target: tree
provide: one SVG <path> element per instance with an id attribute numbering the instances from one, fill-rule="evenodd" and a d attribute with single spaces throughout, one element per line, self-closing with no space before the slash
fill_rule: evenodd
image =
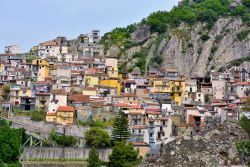
<path id="1" fill-rule="evenodd" d="M 249 120 L 246 116 L 242 116 L 239 122 L 241 127 L 248 133 L 248 134 L 250 138 L 250 118 Z"/>
<path id="2" fill-rule="evenodd" d="M 117 142 L 115 146 L 112 151 L 111 155 L 109 157 L 109 162 L 108 166 L 111 167 L 133 167 L 140 163 L 140 162 L 142 158 L 137 155 L 139 155 L 139 151 L 138 150 L 134 150 L 133 146 L 131 143 L 127 143 L 124 141 L 120 142 Z"/>
<path id="3" fill-rule="evenodd" d="M 1 126 L 0 129 L 0 159 L 5 163 L 12 163 L 17 161 L 20 154 L 19 150 L 22 142 L 22 132 L 18 129 L 13 129 L 8 126 Z"/>
<path id="4" fill-rule="evenodd" d="M 77 141 L 76 140 L 73 136 L 66 136 L 62 134 L 57 133 L 55 130 L 56 129 L 53 129 L 50 134 L 49 139 L 55 142 L 57 145 L 62 146 L 70 146 L 75 145 Z"/>
<path id="5" fill-rule="evenodd" d="M 87 160 L 87 167 L 101 167 L 101 160 L 99 159 L 99 155 L 96 149 L 94 148 L 96 147 L 92 147 L 92 148 L 89 153 L 89 158 Z"/>
<path id="6" fill-rule="evenodd" d="M 246 7 L 250 7 L 250 0 L 242 0 L 242 4 L 246 6 Z"/>
<path id="7" fill-rule="evenodd" d="M 128 126 L 128 121 L 125 114 L 121 111 L 120 111 L 116 117 L 114 121 L 112 135 L 112 140 L 115 141 L 120 141 L 127 140 L 129 138 L 130 134 L 130 132 Z"/>
<path id="8" fill-rule="evenodd" d="M 105 131 L 98 127 L 93 127 L 91 128 L 85 132 L 85 137 L 86 143 L 88 146 L 101 147 L 106 147 L 110 145 L 110 138 L 109 134 Z"/>
<path id="9" fill-rule="evenodd" d="M 249 96 L 246 100 L 245 105 L 242 109 L 242 110 L 246 112 L 250 112 L 250 98 Z"/>
<path id="10" fill-rule="evenodd" d="M 9 99 L 10 87 L 9 85 L 4 85 L 3 88 L 3 98 L 4 100 L 8 100 Z"/>

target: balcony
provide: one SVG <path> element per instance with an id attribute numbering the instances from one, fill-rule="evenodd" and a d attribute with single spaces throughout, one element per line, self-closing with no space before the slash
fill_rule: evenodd
<path id="1" fill-rule="evenodd" d="M 144 132 L 135 132 L 130 135 L 134 136 L 144 136 Z"/>
<path id="2" fill-rule="evenodd" d="M 182 92 L 180 88 L 175 87 L 171 90 L 174 92 Z"/>
<path id="3" fill-rule="evenodd" d="M 148 131 L 149 129 L 149 133 L 154 133 L 155 132 L 154 129 L 149 128 Z"/>
<path id="4" fill-rule="evenodd" d="M 11 85 L 10 90 L 20 90 L 20 85 Z"/>
<path id="5" fill-rule="evenodd" d="M 137 120 L 141 120 L 142 116 L 133 116 L 132 119 Z"/>
<path id="6" fill-rule="evenodd" d="M 153 124 L 149 124 L 149 128 L 154 128 L 156 126 Z"/>
<path id="7" fill-rule="evenodd" d="M 155 138 L 153 137 L 149 137 L 149 141 L 150 143 L 154 143 L 155 142 Z"/>
<path id="8" fill-rule="evenodd" d="M 44 99 L 40 99 L 38 100 L 42 103 L 44 103 L 48 100 Z"/>

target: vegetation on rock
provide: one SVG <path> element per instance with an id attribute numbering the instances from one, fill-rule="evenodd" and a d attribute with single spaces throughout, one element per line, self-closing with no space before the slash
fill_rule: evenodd
<path id="1" fill-rule="evenodd" d="M 204 42 L 210 39 L 209 31 L 214 25 L 217 20 L 222 17 L 234 17 L 243 21 L 245 26 L 250 26 L 250 17 L 249 0 L 242 0 L 242 4 L 238 4 L 238 6 L 231 6 L 232 0 L 194 0 L 190 4 L 190 0 L 184 0 L 179 6 L 175 7 L 170 11 L 160 11 L 152 13 L 147 17 L 142 20 L 140 24 L 143 24 L 148 26 L 150 30 L 151 34 L 148 41 L 156 35 L 153 33 L 156 33 L 158 37 L 165 36 L 169 35 L 169 33 L 176 29 L 182 23 L 192 28 L 193 25 L 197 23 L 202 23 L 201 35 L 200 39 Z M 147 44 L 148 49 L 143 49 L 132 56 L 132 59 L 137 59 L 137 61 L 133 62 L 130 66 L 126 66 L 127 62 L 130 62 L 131 59 L 126 57 L 126 50 L 134 46 L 140 45 L 145 48 L 144 42 L 143 44 L 136 43 L 132 40 L 131 35 L 132 32 L 136 31 L 136 25 L 134 24 L 124 28 L 117 28 L 110 32 L 105 34 L 101 41 L 101 42 L 105 47 L 107 49 L 114 45 L 118 46 L 120 49 L 121 66 L 119 69 L 120 71 L 129 70 L 133 69 L 135 67 L 139 67 L 143 74 L 146 67 L 144 66 L 148 65 L 159 64 L 160 66 L 164 59 L 159 51 L 157 40 L 153 42 L 156 44 L 154 55 L 152 56 L 149 64 L 146 64 L 146 61 L 151 45 Z M 244 40 L 249 32 L 248 30 L 244 30 L 237 35 L 238 40 Z M 192 42 L 187 40 L 188 47 L 193 48 Z M 219 36 L 220 39 L 216 39 L 215 43 L 220 41 L 225 34 L 223 36 Z M 187 49 L 182 49 L 183 54 L 187 53 Z M 197 51 L 201 55 L 202 48 Z M 159 43 L 164 39 L 160 39 L 158 43 Z M 216 51 L 215 49 L 210 51 Z M 184 44 L 184 41 L 181 43 Z"/>

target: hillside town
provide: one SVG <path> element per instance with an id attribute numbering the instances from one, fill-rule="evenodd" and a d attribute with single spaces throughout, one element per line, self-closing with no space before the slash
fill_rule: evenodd
<path id="1" fill-rule="evenodd" d="M 2 112 L 0 116 L 11 119 L 17 119 L 39 111 L 43 111 L 42 119 L 37 122 L 44 121 L 44 128 L 47 123 L 51 127 L 62 126 L 68 128 L 85 126 L 80 123 L 92 120 L 104 123 L 112 123 L 119 110 L 127 116 L 130 132 L 129 140 L 134 147 L 139 149 L 142 156 L 159 151 L 161 145 L 177 138 L 187 136 L 192 137 L 210 128 L 227 120 L 238 120 L 241 114 L 241 109 L 250 93 L 250 72 L 248 68 L 243 66 L 234 66 L 220 72 L 212 72 L 204 78 L 184 76 L 178 73 L 178 68 L 173 66 L 157 67 L 149 66 L 147 73 L 143 75 L 137 66 L 131 72 L 119 71 L 119 63 L 118 58 L 105 52 L 103 47 L 100 43 L 100 30 L 94 30 L 90 33 L 81 35 L 76 39 L 68 40 L 64 37 L 58 37 L 53 40 L 47 41 L 33 47 L 29 53 L 22 53 L 20 48 L 15 45 L 5 47 L 5 53 L 0 54 L 0 91 Z M 109 133 L 113 130 L 110 125 L 106 129 Z M 81 132 L 76 132 L 80 136 L 84 137 Z M 32 126 L 36 126 L 34 119 Z M 248 113 L 244 114 L 249 117 Z"/>

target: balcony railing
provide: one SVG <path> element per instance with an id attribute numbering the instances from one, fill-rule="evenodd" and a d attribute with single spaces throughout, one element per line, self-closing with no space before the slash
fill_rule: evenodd
<path id="1" fill-rule="evenodd" d="M 20 90 L 20 85 L 11 85 L 10 90 Z"/>
<path id="2" fill-rule="evenodd" d="M 144 136 L 144 132 L 136 132 L 134 133 L 130 134 L 133 136 Z"/>
<path id="3" fill-rule="evenodd" d="M 149 137 L 149 142 L 151 143 L 155 142 L 155 138 L 153 137 Z"/>
<path id="4" fill-rule="evenodd" d="M 149 128 L 149 133 L 154 133 L 155 132 L 154 129 Z"/>
<path id="5" fill-rule="evenodd" d="M 153 124 L 149 124 L 149 128 L 154 128 L 156 126 Z"/>

